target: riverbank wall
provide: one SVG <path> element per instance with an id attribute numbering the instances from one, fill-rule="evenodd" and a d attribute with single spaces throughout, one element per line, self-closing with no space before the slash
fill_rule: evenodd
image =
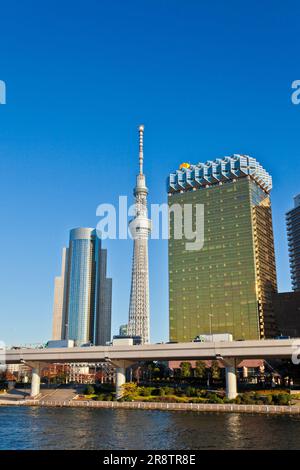
<path id="1" fill-rule="evenodd" d="M 0 400 L 0 406 L 28 406 L 51 407 L 59 407 L 88 408 L 95 409 L 99 408 L 144 410 L 179 411 L 208 412 L 229 413 L 248 413 L 271 414 L 300 414 L 300 406 L 259 405 L 218 404 L 175 403 L 143 402 L 122 402 L 104 401 L 64 400 L 44 400 L 26 399 L 24 400 Z"/>

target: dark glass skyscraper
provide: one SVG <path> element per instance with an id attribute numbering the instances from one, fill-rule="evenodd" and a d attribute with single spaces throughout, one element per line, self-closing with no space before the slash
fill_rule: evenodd
<path id="1" fill-rule="evenodd" d="M 300 194 L 294 198 L 294 208 L 286 214 L 286 219 L 288 240 L 289 252 L 291 274 L 292 282 L 292 286 L 294 291 L 300 291 Z"/>
<path id="2" fill-rule="evenodd" d="M 111 339 L 111 304 L 112 280 L 106 277 L 107 251 L 101 248 L 101 241 L 97 236 L 96 230 L 92 228 L 78 228 L 71 230 L 69 248 L 63 251 L 62 275 L 56 279 L 55 289 L 53 325 L 53 339 L 74 339 L 77 346 L 88 342 L 105 345 Z"/>
<path id="3" fill-rule="evenodd" d="M 196 227 L 196 205 L 202 205 L 204 211 L 203 226 L 204 243 L 200 250 L 188 250 L 186 243 L 190 241 L 185 236 L 186 227 L 182 226 L 182 238 L 178 239 L 174 232 L 174 219 L 176 212 L 170 211 L 169 270 L 169 324 L 171 341 L 190 341 L 200 334 L 231 333 L 234 339 L 255 339 L 271 337 L 276 334 L 276 329 L 271 295 L 277 290 L 270 193 L 272 185 L 271 177 L 259 164 L 256 160 L 247 156 L 235 155 L 195 165 L 184 164 L 174 173 L 170 174 L 168 181 L 169 209 L 176 203 L 182 208 L 182 223 L 184 220 L 185 206 L 192 206 L 192 225 L 194 232 Z"/>

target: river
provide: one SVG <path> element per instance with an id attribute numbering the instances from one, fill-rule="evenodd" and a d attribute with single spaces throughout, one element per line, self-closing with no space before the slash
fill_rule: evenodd
<path id="1" fill-rule="evenodd" d="M 193 450 L 204 449 L 300 449 L 300 417 L 285 415 L 252 415 L 248 414 L 176 412 L 162 411 L 94 409 L 15 407 L 0 407 L 0 449 L 99 449 L 114 450 L 133 449 L 189 449 Z"/>

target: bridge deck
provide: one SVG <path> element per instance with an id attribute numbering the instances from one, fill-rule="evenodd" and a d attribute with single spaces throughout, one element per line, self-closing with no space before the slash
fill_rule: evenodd
<path id="1" fill-rule="evenodd" d="M 107 360 L 127 360 L 133 362 L 149 360 L 184 360 L 207 359 L 215 359 L 217 355 L 224 358 L 258 359 L 277 358 L 288 358 L 297 357 L 297 350 L 300 357 L 300 338 L 289 340 L 268 340 L 217 342 L 209 342 L 201 343 L 197 342 L 185 343 L 135 345 L 131 346 L 123 345 L 105 346 L 66 348 L 58 348 L 7 350 L 5 360 L 7 364 L 15 364 L 30 361 L 34 361 L 56 363 L 92 363 L 103 362 Z"/>

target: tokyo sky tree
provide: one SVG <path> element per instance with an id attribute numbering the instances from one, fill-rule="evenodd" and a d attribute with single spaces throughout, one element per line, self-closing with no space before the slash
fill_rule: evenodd
<path id="1" fill-rule="evenodd" d="M 134 190 L 135 202 L 135 217 L 129 224 L 129 228 L 134 242 L 131 289 L 130 295 L 128 335 L 133 336 L 140 336 L 143 343 L 148 343 L 150 339 L 149 310 L 149 281 L 148 258 L 148 239 L 151 229 L 151 222 L 148 218 L 147 203 L 147 197 L 148 191 L 146 184 L 145 176 L 143 173 L 143 141 L 144 127 L 142 124 L 139 128 L 139 173 L 136 180 L 136 186 Z"/>

